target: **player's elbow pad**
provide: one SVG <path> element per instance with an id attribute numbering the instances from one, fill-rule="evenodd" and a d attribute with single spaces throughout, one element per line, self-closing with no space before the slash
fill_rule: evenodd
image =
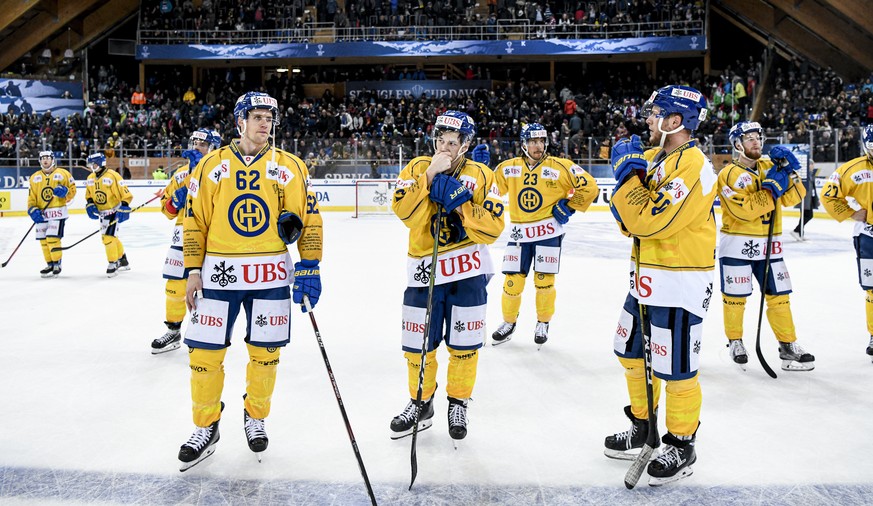
<path id="1" fill-rule="evenodd" d="M 287 244 L 292 244 L 297 241 L 302 233 L 303 223 L 299 216 L 293 213 L 285 211 L 279 215 L 277 226 L 280 238 Z"/>

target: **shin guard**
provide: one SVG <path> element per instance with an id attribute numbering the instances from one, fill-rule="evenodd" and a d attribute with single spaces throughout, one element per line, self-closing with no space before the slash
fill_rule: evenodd
<path id="1" fill-rule="evenodd" d="M 223 365 L 224 358 L 226 353 L 226 348 L 218 350 L 209 350 L 197 348 L 191 348 L 189 354 L 189 360 L 191 372 L 191 387 L 193 418 L 194 424 L 199 427 L 207 427 L 221 418 L 221 397 L 225 375 Z"/>
<path id="2" fill-rule="evenodd" d="M 630 359 L 619 357 L 618 359 L 625 369 L 625 373 L 632 412 L 635 417 L 639 419 L 648 419 L 648 404 L 646 390 L 646 385 L 644 359 Z M 653 410 L 657 409 L 660 397 L 661 380 L 653 375 L 653 399 L 654 403 Z"/>
<path id="3" fill-rule="evenodd" d="M 506 274 L 503 289 L 502 302 L 501 302 L 504 321 L 511 323 L 516 323 L 519 312 L 519 309 L 522 301 L 521 296 L 526 282 L 526 278 L 524 274 L 515 273 L 515 274 Z"/>
<path id="4" fill-rule="evenodd" d="M 790 343 L 796 341 L 796 334 L 791 311 L 788 295 L 766 295 L 767 308 L 766 312 L 768 320 L 773 331 L 779 342 Z"/>
<path id="5" fill-rule="evenodd" d="M 743 335 L 743 325 L 744 313 L 746 302 L 746 297 L 736 297 L 723 295 L 723 305 L 724 325 L 726 337 L 731 340 L 742 339 Z"/>
<path id="6" fill-rule="evenodd" d="M 422 400 L 430 399 L 434 394 L 436 387 L 436 376 L 438 365 L 436 358 L 436 349 L 426 354 L 425 370 L 422 388 Z M 405 352 L 404 355 L 407 359 L 408 373 L 408 385 L 411 399 L 415 399 L 418 391 L 418 386 L 420 366 L 420 353 Z"/>
<path id="7" fill-rule="evenodd" d="M 866 314 L 867 330 L 869 335 L 873 336 L 873 290 L 866 290 L 866 305 L 865 303 L 866 310 Z"/>
<path id="8" fill-rule="evenodd" d="M 698 380 L 698 374 L 693 377 L 685 380 L 673 381 L 668 381 L 666 387 L 666 425 L 669 432 L 677 436 L 690 436 L 695 433 L 699 424 L 699 419 L 702 397 L 701 390 Z"/>
<path id="9" fill-rule="evenodd" d="M 165 288 L 166 300 L 166 321 L 171 322 L 180 322 L 184 319 L 186 312 L 185 296 L 186 292 L 187 280 L 184 279 L 178 280 L 171 279 L 166 282 Z"/>
<path id="10" fill-rule="evenodd" d="M 244 402 L 245 408 L 252 418 L 262 419 L 267 417 L 270 411 L 272 394 L 274 389 L 281 348 L 277 347 L 268 348 L 256 346 L 246 343 L 249 355 L 249 360 L 246 371 L 246 398 Z"/>
<path id="11" fill-rule="evenodd" d="M 474 385 L 476 380 L 478 359 L 478 350 L 457 350 L 450 347 L 447 347 L 450 354 L 447 379 L 447 395 L 452 398 L 459 399 L 467 399 L 471 397 Z"/>
<path id="12" fill-rule="evenodd" d="M 50 247 L 49 247 L 47 239 L 40 239 L 39 241 L 42 252 L 46 263 L 48 264 L 52 262 L 52 256 L 50 252 Z"/>
<path id="13" fill-rule="evenodd" d="M 61 261 L 62 257 L 62 251 L 59 250 L 55 251 L 51 251 L 57 248 L 61 248 L 61 239 L 58 237 L 48 237 L 44 240 L 48 248 L 51 261 L 56 263 Z"/>
<path id="14" fill-rule="evenodd" d="M 554 285 L 555 279 L 555 274 L 535 273 L 534 280 L 536 291 L 536 299 L 537 321 L 549 323 L 555 311 L 556 290 Z"/>
<path id="15" fill-rule="evenodd" d="M 107 235 L 103 235 L 102 238 L 108 262 L 116 262 L 120 258 L 117 254 L 116 238 L 112 236 Z"/>

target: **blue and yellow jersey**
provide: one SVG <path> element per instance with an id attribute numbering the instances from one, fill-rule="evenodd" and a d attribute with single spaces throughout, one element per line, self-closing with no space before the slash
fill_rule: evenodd
<path id="1" fill-rule="evenodd" d="M 179 169 L 171 176 L 162 196 L 161 197 L 161 212 L 169 219 L 176 219 L 175 225 L 179 226 L 183 225 L 184 217 L 183 209 L 178 210 L 174 213 L 167 209 L 167 202 L 172 200 L 173 195 L 177 189 L 188 186 L 190 179 L 190 168 L 187 164 L 185 167 Z"/>
<path id="2" fill-rule="evenodd" d="M 29 179 L 29 188 L 27 204 L 28 209 L 36 207 L 42 210 L 46 219 L 62 219 L 68 216 L 67 204 L 72 201 L 76 194 L 77 188 L 70 172 L 63 168 L 55 167 L 51 172 L 47 173 L 43 170 L 38 170 Z M 64 198 L 54 196 L 53 189 L 58 186 L 64 186 L 69 190 Z"/>
<path id="3" fill-rule="evenodd" d="M 840 166 L 828 179 L 822 190 L 820 199 L 823 206 L 830 216 L 841 222 L 851 217 L 855 211 L 850 205 L 847 198 L 853 198 L 861 208 L 867 211 L 866 223 L 859 222 L 856 227 L 854 236 L 863 233 L 873 236 L 870 225 L 873 225 L 873 158 L 865 156 L 852 159 Z"/>
<path id="4" fill-rule="evenodd" d="M 86 182 L 86 198 L 88 203 L 94 203 L 102 214 L 108 214 L 115 211 L 123 203 L 129 205 L 134 198 L 119 174 L 113 170 L 109 169 L 104 169 L 100 174 L 94 173 L 90 174 Z"/>

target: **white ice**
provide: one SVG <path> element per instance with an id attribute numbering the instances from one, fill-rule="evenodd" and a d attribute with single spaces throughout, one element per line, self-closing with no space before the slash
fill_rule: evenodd
<path id="1" fill-rule="evenodd" d="M 850 226 L 820 217 L 809 223 L 807 242 L 784 241 L 794 290 L 791 301 L 800 344 L 817 357 L 813 372 L 781 372 L 774 335 L 764 322 L 762 351 L 780 378 L 767 378 L 753 353 L 759 300 L 758 291 L 747 302 L 744 342 L 751 353 L 748 371 L 742 372 L 727 356 L 718 291 L 705 323 L 701 367 L 703 403 L 693 477 L 664 487 L 626 490 L 622 482 L 629 463 L 603 457 L 603 437 L 628 428 L 622 409 L 628 402 L 623 372 L 612 351 L 613 332 L 627 291 L 629 240 L 621 236 L 607 211 L 575 215 L 568 227 L 549 342 L 539 352 L 532 339 L 536 320 L 532 285 L 526 288 L 517 332 L 509 344 L 481 349 L 478 378 L 469 412 L 469 435 L 455 451 L 447 432 L 445 388 L 446 351 L 440 349 L 435 425 L 418 437 L 418 480 L 410 492 L 410 438 L 394 441 L 388 438 L 388 422 L 407 404 L 406 367 L 399 343 L 407 233 L 392 215 L 352 219 L 347 213 L 325 213 L 324 292 L 314 312 L 370 480 L 380 504 L 499 505 L 640 504 L 865 504 L 873 500 L 870 384 L 873 365 L 864 352 L 867 342 L 863 293 L 858 286 Z M 43 281 L 37 273 L 45 264 L 32 234 L 0 275 L 0 502 L 22 504 L 369 504 L 368 497 L 308 317 L 295 311 L 290 345 L 283 350 L 271 414 L 266 421 L 271 443 L 260 465 L 246 446 L 241 420 L 246 355 L 239 324 L 227 357 L 221 439 L 213 456 L 182 475 L 176 453 L 192 432 L 186 347 L 157 357 L 150 354 L 150 341 L 164 333 L 164 282 L 160 272 L 172 227 L 159 213 L 136 213 L 120 232 L 133 270 L 107 280 L 105 255 L 98 235 L 64 253 L 62 277 Z M 5 260 L 32 222 L 26 218 L 0 218 L 0 256 Z M 83 214 L 69 219 L 63 244 L 69 245 L 96 228 Z M 489 332 L 500 323 L 501 274 L 490 282 Z M 502 258 L 505 237 L 491 249 L 496 263 Z M 797 220 L 787 217 L 786 230 Z"/>

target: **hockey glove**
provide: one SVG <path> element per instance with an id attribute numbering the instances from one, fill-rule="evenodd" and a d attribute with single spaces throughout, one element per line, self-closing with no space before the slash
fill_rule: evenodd
<path id="1" fill-rule="evenodd" d="M 490 165 L 490 157 L 489 148 L 487 144 L 479 144 L 473 149 L 472 153 L 472 157 L 473 161 L 487 165 Z"/>
<path id="2" fill-rule="evenodd" d="M 790 150 L 782 146 L 774 146 L 770 151 L 769 156 L 776 166 L 788 171 L 789 172 L 796 172 L 800 170 L 800 162 Z"/>
<path id="3" fill-rule="evenodd" d="M 185 205 L 188 193 L 187 187 L 183 186 L 175 190 L 171 198 L 172 206 L 178 211 L 183 209 Z"/>
<path id="4" fill-rule="evenodd" d="M 461 216 L 453 212 L 447 214 L 434 214 L 431 221 L 431 236 L 437 235 L 436 227 L 439 227 L 438 241 L 441 246 L 445 246 L 449 244 L 458 243 L 467 238 L 467 234 L 462 223 Z"/>
<path id="5" fill-rule="evenodd" d="M 202 158 L 203 156 L 201 152 L 192 148 L 191 150 L 186 150 L 181 153 L 181 156 L 189 160 L 189 170 L 193 170 L 194 168 Z"/>
<path id="6" fill-rule="evenodd" d="M 562 199 L 554 205 L 552 209 L 552 213 L 556 220 L 562 225 L 567 224 L 571 216 L 575 213 L 575 209 L 569 207 L 568 203 L 568 199 Z"/>
<path id="7" fill-rule="evenodd" d="M 629 139 L 622 139 L 613 146 L 611 153 L 611 161 L 613 168 L 614 176 L 618 186 L 621 186 L 632 173 L 634 171 L 642 171 L 644 174 L 649 164 L 643 156 L 644 151 L 641 142 L 640 137 L 636 135 L 632 135 Z"/>
<path id="8" fill-rule="evenodd" d="M 286 211 L 279 215 L 277 224 L 279 237 L 287 244 L 292 244 L 298 240 L 302 232 L 303 224 L 300 218 L 296 214 Z"/>
<path id="9" fill-rule="evenodd" d="M 27 211 L 34 223 L 38 224 L 47 222 L 46 221 L 43 216 L 42 212 L 39 208 L 34 206 L 28 209 Z"/>
<path id="10" fill-rule="evenodd" d="M 769 170 L 766 174 L 766 176 L 761 185 L 763 189 L 769 190 L 774 199 L 777 199 L 785 193 L 791 184 L 789 171 L 774 167 Z"/>
<path id="11" fill-rule="evenodd" d="M 320 269 L 318 260 L 302 260 L 299 262 L 295 263 L 294 280 L 292 291 L 292 299 L 295 304 L 303 304 L 303 299 L 304 295 L 308 297 L 311 307 L 314 308 L 318 301 L 321 292 Z M 305 306 L 301 306 L 301 310 L 306 313 Z"/>
<path id="12" fill-rule="evenodd" d="M 53 194 L 57 197 L 62 198 L 66 197 L 69 191 L 69 189 L 65 186 L 61 185 L 53 188 Z"/>
<path id="13" fill-rule="evenodd" d="M 116 214 L 117 223 L 122 223 L 128 220 L 132 211 L 128 204 L 122 203 Z"/>
<path id="14" fill-rule="evenodd" d="M 100 218 L 99 212 L 96 205 L 93 203 L 88 203 L 86 206 L 86 212 L 89 217 L 90 218 L 96 220 Z"/>
<path id="15" fill-rule="evenodd" d="M 441 205 L 449 213 L 465 202 L 471 200 L 473 196 L 471 192 L 461 183 L 456 179 L 441 173 L 434 177 L 430 190 L 430 199 L 434 202 Z"/>

